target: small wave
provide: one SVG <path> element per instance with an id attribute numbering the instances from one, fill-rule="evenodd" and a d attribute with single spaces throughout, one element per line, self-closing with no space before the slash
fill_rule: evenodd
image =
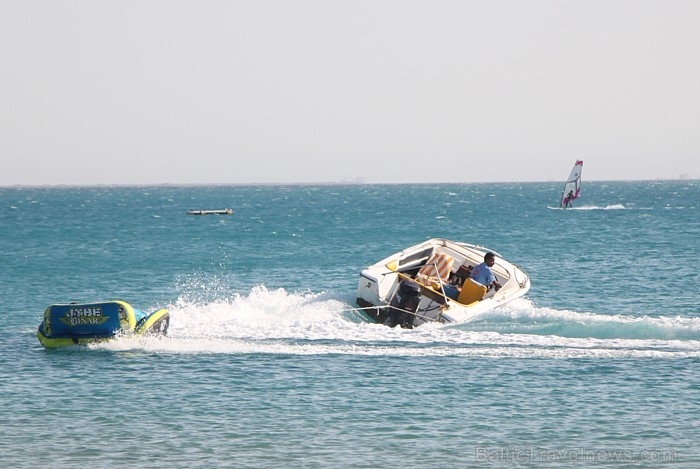
<path id="1" fill-rule="evenodd" d="M 592 205 L 576 206 L 563 209 L 561 207 L 547 206 L 548 209 L 566 211 L 583 211 L 606 210 L 630 210 L 622 204 L 612 204 L 604 206 Z"/>
<path id="2" fill-rule="evenodd" d="M 621 204 L 610 204 L 612 205 L 601 206 L 593 205 L 573 207 L 566 210 L 580 210 L 584 211 L 597 210 L 628 210 L 625 206 Z"/>
<path id="3" fill-rule="evenodd" d="M 620 339 L 685 340 L 700 341 L 700 318 L 662 317 L 610 315 L 535 307 L 528 299 L 521 299 L 510 304 L 483 314 L 474 320 L 460 326 L 472 330 L 491 330 L 503 333 L 520 334 L 554 335 L 562 337 L 577 338 Z"/>
<path id="4" fill-rule="evenodd" d="M 700 343 L 691 348 L 685 344 L 663 343 L 645 344 L 620 342 L 554 343 L 550 341 L 518 343 L 498 340 L 487 343 L 477 340 L 470 344 L 457 345 L 441 342 L 424 347 L 408 341 L 391 344 L 368 342 L 349 343 L 345 342 L 312 342 L 304 343 L 280 340 L 274 341 L 263 341 L 223 338 L 138 337 L 121 339 L 89 346 L 94 349 L 118 352 L 141 350 L 151 353 L 199 354 L 224 354 L 247 355 L 251 354 L 282 355 L 348 355 L 394 357 L 472 357 L 495 358 L 541 358 L 564 359 L 592 358 L 609 359 L 640 358 L 700 358 Z M 416 334 L 403 331 L 404 334 Z"/>

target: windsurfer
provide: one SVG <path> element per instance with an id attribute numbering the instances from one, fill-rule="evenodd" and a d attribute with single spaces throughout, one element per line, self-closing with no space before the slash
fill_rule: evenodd
<path id="1" fill-rule="evenodd" d="M 559 201 L 559 208 L 565 209 L 573 207 L 573 200 L 576 200 L 581 194 L 581 177 L 583 165 L 583 161 L 577 159 L 570 173 L 561 193 L 561 197 Z"/>
<path id="2" fill-rule="evenodd" d="M 567 207 L 571 208 L 572 206 L 572 202 L 574 198 L 574 194 L 572 189 L 567 195 L 565 199 L 565 204 L 564 208 L 568 208 Z"/>

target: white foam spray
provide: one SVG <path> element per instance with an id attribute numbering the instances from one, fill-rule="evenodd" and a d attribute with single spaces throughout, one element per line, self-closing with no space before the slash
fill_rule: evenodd
<path id="1" fill-rule="evenodd" d="M 524 298 L 484 314 L 467 323 L 455 325 L 427 324 L 414 329 L 389 328 L 369 321 L 352 303 L 354 292 L 340 294 L 330 293 L 288 292 L 283 289 L 270 290 L 258 285 L 245 295 L 237 294 L 204 302 L 193 302 L 181 298 L 168 308 L 171 314 L 171 326 L 167 337 L 136 337 L 120 339 L 92 347 L 117 351 L 137 349 L 160 353 L 269 354 L 346 354 L 376 356 L 452 356 L 576 358 L 585 357 L 621 358 L 628 357 L 700 357 L 700 319 L 630 317 L 540 308 Z"/>

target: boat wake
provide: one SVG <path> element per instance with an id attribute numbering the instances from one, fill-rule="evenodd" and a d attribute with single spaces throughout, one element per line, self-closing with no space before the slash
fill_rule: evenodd
<path id="1" fill-rule="evenodd" d="M 604 206 L 590 205 L 586 205 L 578 207 L 573 207 L 566 210 L 624 210 L 628 209 L 624 205 L 620 204 L 613 204 Z"/>
<path id="2" fill-rule="evenodd" d="M 660 357 L 665 358 L 700 357 L 700 318 L 632 317 L 540 308 L 523 298 L 505 306 L 485 313 L 466 323 L 456 325 L 426 324 L 414 329 L 391 328 L 371 322 L 353 304 L 354 293 L 302 293 L 288 292 L 283 289 L 271 290 L 259 285 L 246 294 L 201 303 L 182 299 L 168 307 L 172 317 L 168 337 L 130 337 L 94 345 L 89 348 L 115 351 L 142 350 L 154 353 L 199 354 L 259 354 L 304 355 L 343 354 L 376 356 L 440 356 L 590 358 Z"/>
<path id="3" fill-rule="evenodd" d="M 634 317 L 612 314 L 600 314 L 589 312 L 579 312 L 536 307 L 529 300 L 523 299 L 513 305 L 508 305 L 484 314 L 459 327 L 471 330 L 487 330 L 506 334 L 531 334 L 575 338 L 652 340 L 687 340 L 700 341 L 700 318 L 660 317 L 652 317 L 646 316 Z"/>
<path id="4" fill-rule="evenodd" d="M 564 209 L 560 208 L 562 207 L 547 206 L 547 208 L 555 210 L 570 211 L 582 211 L 605 210 L 627 210 L 629 209 L 622 204 L 612 204 L 604 206 L 592 205 L 588 205 L 571 207 Z"/>

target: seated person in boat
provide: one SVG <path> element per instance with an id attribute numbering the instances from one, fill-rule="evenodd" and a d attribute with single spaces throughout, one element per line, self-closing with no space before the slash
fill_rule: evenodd
<path id="1" fill-rule="evenodd" d="M 473 266 L 464 264 L 459 267 L 457 271 L 450 275 L 448 282 L 444 287 L 444 291 L 447 296 L 453 300 L 457 300 L 458 298 L 465 280 L 470 277 Z"/>
<path id="2" fill-rule="evenodd" d="M 501 288 L 501 284 L 496 279 L 491 268 L 495 263 L 495 256 L 492 252 L 487 252 L 484 257 L 484 262 L 474 267 L 470 275 L 473 280 L 490 289 L 493 286 L 497 292 Z"/>
<path id="3" fill-rule="evenodd" d="M 465 280 L 470 277 L 473 267 L 469 265 L 464 264 L 459 267 L 457 271 L 451 276 L 449 280 L 449 284 L 458 287 L 458 290 L 462 286 Z"/>

